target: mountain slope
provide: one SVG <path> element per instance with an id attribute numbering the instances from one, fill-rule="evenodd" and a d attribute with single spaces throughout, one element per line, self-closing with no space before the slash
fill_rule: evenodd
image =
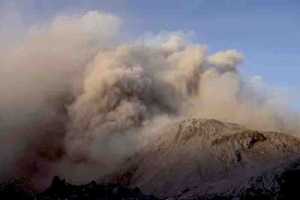
<path id="1" fill-rule="evenodd" d="M 249 180 L 259 176 L 264 172 L 291 161 L 300 155 L 300 140 L 292 136 L 274 132 L 262 132 L 251 130 L 235 124 L 225 123 L 215 120 L 190 119 L 175 124 L 166 128 L 159 138 L 147 146 L 140 152 L 126 163 L 126 168 L 121 170 L 113 176 L 113 180 L 127 185 L 140 187 L 143 192 L 154 194 L 163 197 L 174 197 L 181 198 L 195 196 L 208 196 L 211 194 L 222 194 L 229 192 L 242 185 L 247 184 Z"/>
<path id="2" fill-rule="evenodd" d="M 266 132 L 251 130 L 236 124 L 220 122 L 216 120 L 190 119 L 171 124 L 163 128 L 159 136 L 154 140 L 150 142 L 139 152 L 131 157 L 115 172 L 105 179 L 109 184 L 98 184 L 94 182 L 84 185 L 71 185 L 55 177 L 51 186 L 45 191 L 41 193 L 35 193 L 25 188 L 17 182 L 0 185 L 0 197 L 6 199 L 65 199 L 158 199 L 154 195 L 162 199 L 184 200 L 199 199 L 203 200 L 236 199 L 245 200 L 256 199 L 269 200 L 300 199 L 300 193 L 298 189 L 300 182 L 300 139 L 287 134 L 272 132 Z"/>

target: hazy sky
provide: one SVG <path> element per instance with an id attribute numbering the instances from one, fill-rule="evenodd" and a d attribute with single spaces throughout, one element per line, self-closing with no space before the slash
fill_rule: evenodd
<path id="1" fill-rule="evenodd" d="M 157 33 L 163 30 L 168 31 L 192 31 L 194 39 L 201 43 L 208 45 L 210 51 L 233 48 L 242 52 L 246 58 L 244 64 L 243 73 L 246 75 L 257 75 L 262 77 L 267 84 L 289 90 L 295 95 L 300 88 L 300 80 L 299 76 L 300 68 L 300 1 L 296 0 L 0 0 L 0 33 L 4 34 L 12 22 L 15 27 L 44 22 L 59 14 L 82 12 L 88 10 L 98 10 L 110 12 L 123 18 L 131 36 L 139 35 L 149 32 Z M 296 106 L 300 108 L 300 103 L 295 102 Z"/>

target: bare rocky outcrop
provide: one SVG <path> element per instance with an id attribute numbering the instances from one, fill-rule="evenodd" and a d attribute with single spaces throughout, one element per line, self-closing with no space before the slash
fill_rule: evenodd
<path id="1" fill-rule="evenodd" d="M 121 185 L 115 184 L 98 184 L 94 181 L 84 185 L 73 185 L 68 183 L 64 180 L 55 176 L 49 188 L 44 191 L 39 193 L 28 190 L 24 186 L 20 180 L 14 181 L 0 185 L 0 195 L 1 199 L 7 199 L 30 200 L 157 200 L 159 199 L 151 195 L 146 195 L 141 192 L 138 188 L 127 188 Z"/>
<path id="2" fill-rule="evenodd" d="M 155 194 L 160 197 L 170 197 L 179 198 L 199 196 L 209 196 L 215 194 L 224 194 L 238 188 L 242 185 L 247 185 L 248 181 L 260 176 L 267 171 L 292 161 L 300 154 L 300 140 L 293 136 L 275 132 L 267 132 L 251 130 L 236 124 L 220 122 L 216 120 L 191 119 L 178 122 L 163 129 L 164 132 L 154 141 L 149 144 L 133 158 L 129 159 L 125 164 L 126 168 L 121 170 L 112 178 L 119 181 L 126 180 L 125 184 L 140 187 L 143 192 Z"/>
<path id="3" fill-rule="evenodd" d="M 7 199 L 38 199 L 42 200 L 71 199 L 77 200 L 90 199 L 155 199 L 190 200 L 194 199 L 209 200 L 230 200 L 234 199 L 247 200 L 258 199 L 269 200 L 300 199 L 300 193 L 298 189 L 300 182 L 300 139 L 283 133 L 252 130 L 236 124 L 222 122 L 211 119 L 207 120 L 201 119 L 190 119 L 170 124 L 161 129 L 161 134 L 154 140 L 150 142 L 136 154 L 126 160 L 123 165 L 119 166 L 118 170 L 103 179 L 84 185 L 72 185 L 58 178 L 54 179 L 52 185 L 45 191 L 41 193 L 35 193 L 25 188 L 17 182 L 0 185 L 0 196 Z M 144 194 L 152 194 L 153 196 Z"/>

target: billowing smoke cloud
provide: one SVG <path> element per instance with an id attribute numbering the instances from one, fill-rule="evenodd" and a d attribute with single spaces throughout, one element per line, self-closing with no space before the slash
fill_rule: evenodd
<path id="1" fill-rule="evenodd" d="M 182 33 L 171 33 L 149 41 L 138 40 L 129 42 L 120 42 L 119 36 L 121 21 L 118 17 L 109 14 L 93 11 L 79 16 L 71 16 L 57 17 L 49 24 L 32 28 L 17 47 L 1 49 L 0 62 L 0 90 L 1 94 L 0 105 L 1 159 L 0 174 L 3 179 L 13 176 L 25 176 L 38 183 L 47 183 L 53 175 L 59 175 L 78 182 L 104 177 L 114 170 L 153 137 L 164 132 L 160 130 L 166 124 L 179 119 L 191 117 L 212 118 L 239 123 L 252 128 L 270 130 L 296 130 L 298 125 L 291 120 L 294 116 L 288 114 L 288 108 L 278 105 L 272 95 L 262 95 L 257 90 L 255 84 L 243 79 L 238 68 L 243 59 L 243 55 L 235 50 L 227 50 L 210 55 L 205 47 L 189 42 Z"/>

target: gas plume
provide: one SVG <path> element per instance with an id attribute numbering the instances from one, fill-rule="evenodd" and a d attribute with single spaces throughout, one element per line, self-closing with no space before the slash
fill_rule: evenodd
<path id="1" fill-rule="evenodd" d="M 24 33 L 23 38 L 18 44 L 0 48 L 0 130 L 1 136 L 0 178 L 5 179 L 15 176 L 24 176 L 41 185 L 46 184 L 53 175 L 59 175 L 75 182 L 82 182 L 103 177 L 120 167 L 120 163 L 127 159 L 153 138 L 162 133 L 163 126 L 176 120 L 192 117 L 211 118 L 238 123 L 254 129 L 283 131 L 296 133 L 299 116 L 290 112 L 288 107 L 278 103 L 273 95 L 259 93 L 254 83 L 242 77 L 238 70 L 244 56 L 236 50 L 227 50 L 210 54 L 205 46 L 191 42 L 186 38 L 184 33 L 177 32 L 165 34 L 152 41 L 148 40 L 122 41 L 120 32 L 127 27 L 121 27 L 122 20 L 116 16 L 96 11 L 90 11 L 83 15 L 63 16 L 57 17 L 47 24 L 32 27 L 28 33 Z"/>

